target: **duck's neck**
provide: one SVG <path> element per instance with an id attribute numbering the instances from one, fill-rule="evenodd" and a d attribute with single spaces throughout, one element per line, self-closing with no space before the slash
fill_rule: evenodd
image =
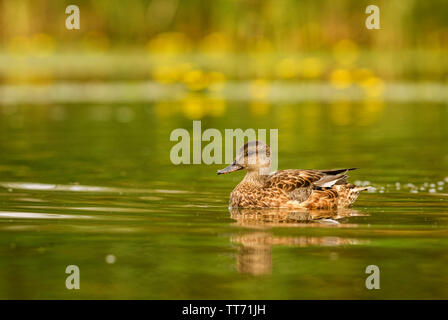
<path id="1" fill-rule="evenodd" d="M 255 187 L 263 187 L 265 184 L 270 172 L 270 168 L 265 168 L 267 169 L 259 171 L 261 170 L 248 171 L 243 180 L 243 183 L 252 185 Z"/>

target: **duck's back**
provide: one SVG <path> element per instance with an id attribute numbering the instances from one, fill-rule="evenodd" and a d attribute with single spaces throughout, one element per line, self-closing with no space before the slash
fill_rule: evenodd
<path id="1" fill-rule="evenodd" d="M 366 188 L 359 189 L 355 186 L 347 184 L 346 179 L 346 174 L 350 169 L 324 170 L 303 170 L 289 169 L 278 171 L 267 176 L 263 185 L 257 185 L 244 180 L 232 191 L 230 199 L 230 207 L 244 207 L 248 208 L 263 207 L 297 207 L 320 208 L 327 208 L 347 206 L 351 205 L 361 190 L 365 190 Z"/>

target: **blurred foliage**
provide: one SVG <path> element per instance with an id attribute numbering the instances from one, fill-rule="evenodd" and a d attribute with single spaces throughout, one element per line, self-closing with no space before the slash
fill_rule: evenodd
<path id="1" fill-rule="evenodd" d="M 4 46 L 19 45 L 22 40 L 29 45 L 65 47 L 68 43 L 104 48 L 121 45 L 130 46 L 147 45 L 150 50 L 186 50 L 239 51 L 243 50 L 268 51 L 289 51 L 331 48 L 344 39 L 350 39 L 362 47 L 377 48 L 446 48 L 448 41 L 448 8 L 444 0 L 428 1 L 402 0 L 383 1 L 379 0 L 374 3 L 381 9 L 381 30 L 367 30 L 364 25 L 367 15 L 364 10 L 372 1 L 346 0 L 333 1 L 291 0 L 135 0 L 56 1 L 52 0 L 1 0 L 0 5 L 0 38 Z M 74 32 L 65 29 L 65 8 L 71 4 L 79 5 L 81 15 L 81 30 Z"/>
<path id="2" fill-rule="evenodd" d="M 272 80 L 293 81 L 327 81 L 337 88 L 344 89 L 355 83 L 365 87 L 372 86 L 381 92 L 382 80 L 433 80 L 445 82 L 448 69 L 447 49 L 448 39 L 448 8 L 444 1 L 421 1 L 409 0 L 375 1 L 381 11 L 381 30 L 369 30 L 365 28 L 366 7 L 372 3 L 368 1 L 350 0 L 331 1 L 259 0 L 189 0 L 135 0 L 125 1 L 111 0 L 81 1 L 27 0 L 0 0 L 0 81 L 4 83 L 50 83 L 60 80 L 135 80 L 150 79 L 163 84 L 181 83 L 191 91 L 217 90 L 230 80 L 256 80 L 255 84 Z M 80 7 L 81 30 L 66 30 L 65 25 L 65 8 L 72 3 Z"/>

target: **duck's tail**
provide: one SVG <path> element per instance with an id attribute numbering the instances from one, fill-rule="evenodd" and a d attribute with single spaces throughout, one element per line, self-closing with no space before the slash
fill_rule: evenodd
<path id="1" fill-rule="evenodd" d="M 365 191 L 367 191 L 372 187 L 368 186 L 358 186 L 351 184 L 347 184 L 343 185 L 338 185 L 334 187 L 338 190 L 339 200 L 339 206 L 342 207 L 348 207 L 352 205 L 356 200 L 359 195 L 360 192 Z"/>

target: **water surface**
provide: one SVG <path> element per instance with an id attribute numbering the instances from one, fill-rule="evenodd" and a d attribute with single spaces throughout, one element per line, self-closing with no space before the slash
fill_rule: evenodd
<path id="1" fill-rule="evenodd" d="M 448 110 L 446 104 L 392 103 L 294 103 L 230 102 L 193 97 L 184 102 L 168 102 L 121 104 L 82 104 L 22 105 L 12 104 L 0 106 L 0 299 L 282 299 L 413 298 L 434 299 L 448 298 L 448 142 Z M 303 222 L 299 214 L 276 214 L 270 211 L 234 213 L 227 209 L 229 193 L 242 177 L 242 172 L 218 177 L 215 172 L 221 165 L 172 165 L 168 154 L 174 143 L 169 140 L 170 132 L 177 128 L 192 129 L 192 120 L 201 119 L 203 129 L 252 128 L 279 129 L 279 169 L 361 167 L 351 174 L 350 181 L 375 186 L 374 192 L 362 194 L 351 211 L 337 221 Z M 67 290 L 65 286 L 67 265 L 79 265 L 81 277 L 81 290 Z M 381 290 L 367 290 L 365 285 L 367 265 L 377 265 L 381 272 Z"/>

